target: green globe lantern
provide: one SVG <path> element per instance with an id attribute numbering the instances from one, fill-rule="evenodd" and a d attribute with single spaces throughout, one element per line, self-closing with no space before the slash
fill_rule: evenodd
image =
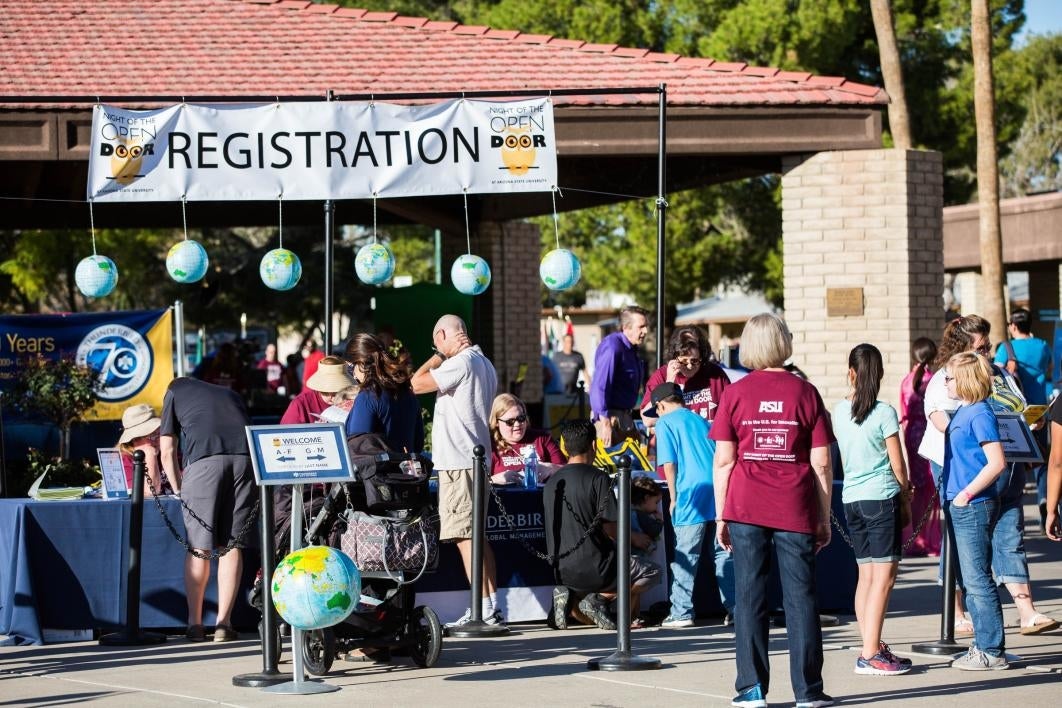
<path id="1" fill-rule="evenodd" d="M 172 279 L 179 283 L 187 284 L 197 282 L 203 278 L 209 266 L 209 259 L 205 248 L 198 242 L 194 240 L 185 240 L 177 243 L 170 248 L 167 255 L 166 264 L 167 271 Z"/>
<path id="2" fill-rule="evenodd" d="M 295 287 L 301 278 L 302 270 L 301 263 L 297 255 L 288 249 L 278 248 L 265 253 L 260 264 L 260 276 L 264 284 L 271 289 L 279 291 L 286 291 Z"/>
<path id="3" fill-rule="evenodd" d="M 454 262 L 451 269 L 451 279 L 456 289 L 463 294 L 475 296 L 484 293 L 489 286 L 491 281 L 491 274 L 490 267 L 484 259 L 478 256 L 470 254 L 465 254 L 458 257 Z"/>
<path id="4" fill-rule="evenodd" d="M 393 253 L 389 247 L 382 243 L 371 243 L 362 247 L 357 253 L 355 259 L 355 269 L 357 277 L 365 284 L 376 286 L 382 284 L 391 278 L 395 269 L 395 259 Z"/>
<path id="5" fill-rule="evenodd" d="M 320 629 L 338 624 L 353 612 L 360 599 L 361 581 L 359 570 L 351 559 L 341 551 L 327 546 L 309 546 L 293 552 L 280 561 L 271 578 L 272 599 L 279 614 L 290 626 L 302 630 Z"/>
<path id="6" fill-rule="evenodd" d="M 81 293 L 87 297 L 98 298 L 107 296 L 115 289 L 118 279 L 118 271 L 114 262 L 106 256 L 92 255 L 81 260 L 78 264 L 75 271 L 75 282 Z"/>
<path id="7" fill-rule="evenodd" d="M 540 264 L 540 277 L 542 281 L 550 290 L 557 291 L 567 290 L 576 285 L 581 278 L 581 264 L 577 257 L 570 251 L 566 249 L 555 249 L 547 253 Z"/>

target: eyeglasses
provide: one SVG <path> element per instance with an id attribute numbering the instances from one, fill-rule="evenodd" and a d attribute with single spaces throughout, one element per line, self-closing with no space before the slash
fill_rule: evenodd
<path id="1" fill-rule="evenodd" d="M 974 351 L 978 353 L 986 356 L 990 353 L 991 349 L 991 341 L 985 340 L 981 345 L 977 347 Z"/>
<path id="2" fill-rule="evenodd" d="M 949 383 L 955 380 L 955 376 L 945 375 L 944 378 L 945 384 Z"/>
<path id="3" fill-rule="evenodd" d="M 510 419 L 499 419 L 499 422 L 511 427 L 515 426 L 517 424 L 522 424 L 527 422 L 527 415 L 520 415 Z"/>
<path id="4" fill-rule="evenodd" d="M 688 368 L 698 366 L 702 363 L 702 359 L 698 358 L 677 358 L 677 361 L 684 366 Z"/>

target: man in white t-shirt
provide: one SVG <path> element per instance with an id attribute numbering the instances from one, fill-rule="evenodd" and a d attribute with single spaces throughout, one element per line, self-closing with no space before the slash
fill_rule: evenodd
<path id="1" fill-rule="evenodd" d="M 468 579 L 472 578 L 472 538 L 473 448 L 480 444 L 488 451 L 492 448 L 488 419 L 497 387 L 497 377 L 494 367 L 478 346 L 471 343 L 464 321 L 454 315 L 444 315 L 435 325 L 432 337 L 435 354 L 417 370 L 411 381 L 415 394 L 437 392 L 431 439 L 433 465 L 439 476 L 440 540 L 452 540 L 456 542 Z M 504 621 L 496 605 L 496 573 L 494 556 L 489 543 L 484 542 L 483 562 L 482 617 L 487 624 L 497 624 Z M 447 626 L 460 626 L 471 620 L 471 608 L 463 617 Z"/>

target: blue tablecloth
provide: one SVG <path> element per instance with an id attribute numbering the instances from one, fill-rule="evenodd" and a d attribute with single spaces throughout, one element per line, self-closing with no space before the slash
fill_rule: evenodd
<path id="1" fill-rule="evenodd" d="M 42 644 L 44 629 L 111 629 L 123 624 L 131 501 L 39 501 L 0 498 L 0 634 L 13 635 L 20 644 Z M 187 619 L 183 574 L 184 548 L 175 540 L 151 499 L 145 502 L 141 578 L 141 627 L 172 628 L 185 626 Z M 254 627 L 260 615 L 246 604 L 246 593 L 240 589 L 232 620 L 237 627 Z M 257 550 L 245 552 L 243 587 L 250 587 L 259 562 Z M 216 583 L 211 580 L 204 605 L 204 622 L 211 625 L 216 617 Z M 179 533 L 185 532 L 177 499 L 166 498 L 162 504 Z"/>

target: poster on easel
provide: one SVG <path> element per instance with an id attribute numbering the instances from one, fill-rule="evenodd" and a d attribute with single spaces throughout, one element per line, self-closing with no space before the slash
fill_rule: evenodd
<path id="1" fill-rule="evenodd" d="M 98 448 L 97 453 L 102 475 L 103 494 L 102 499 L 125 499 L 131 497 L 125 473 L 120 448 Z"/>

